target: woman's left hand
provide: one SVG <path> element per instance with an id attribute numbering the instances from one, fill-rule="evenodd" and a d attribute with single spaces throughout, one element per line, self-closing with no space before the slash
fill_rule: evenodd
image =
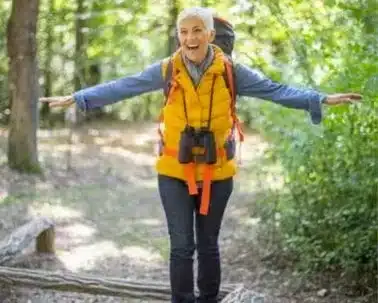
<path id="1" fill-rule="evenodd" d="M 347 103 L 352 103 L 360 101 L 362 99 L 362 95 L 354 93 L 346 93 L 344 94 L 334 94 L 328 95 L 324 101 L 325 104 L 330 105 L 335 105 Z"/>

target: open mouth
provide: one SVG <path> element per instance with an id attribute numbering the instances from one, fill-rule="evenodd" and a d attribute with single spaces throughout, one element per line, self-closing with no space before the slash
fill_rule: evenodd
<path id="1" fill-rule="evenodd" d="M 196 50 L 200 47 L 198 45 L 196 46 L 187 46 L 188 50 Z"/>

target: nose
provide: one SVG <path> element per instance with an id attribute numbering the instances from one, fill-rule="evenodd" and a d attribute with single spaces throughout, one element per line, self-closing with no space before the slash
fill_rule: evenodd
<path id="1" fill-rule="evenodd" d="M 195 35 L 194 33 L 188 33 L 187 38 L 188 41 L 190 42 L 194 40 L 196 36 Z"/>

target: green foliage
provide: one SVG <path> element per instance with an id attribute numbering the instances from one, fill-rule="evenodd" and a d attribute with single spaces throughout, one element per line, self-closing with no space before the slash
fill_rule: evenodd
<path id="1" fill-rule="evenodd" d="M 261 131 L 273 144 L 271 151 L 272 160 L 279 162 L 285 170 L 285 190 L 279 197 L 278 209 L 284 249 L 298 254 L 302 268 L 314 269 L 326 266 L 354 272 L 361 270 L 376 270 L 377 250 L 378 215 L 377 211 L 378 199 L 378 71 L 377 53 L 378 44 L 375 36 L 370 34 L 361 20 L 365 20 L 363 7 L 356 2 L 354 9 L 360 8 L 358 19 L 348 19 L 354 25 L 349 32 L 343 31 L 338 46 L 344 43 L 347 47 L 335 49 L 338 63 L 336 69 L 336 55 L 325 62 L 329 71 L 321 84 L 322 90 L 332 93 L 343 92 L 361 92 L 364 97 L 362 104 L 340 106 L 325 108 L 325 118 L 321 126 L 310 125 L 307 115 L 269 104 L 243 104 L 240 108 L 251 125 Z M 334 27 L 333 33 L 342 32 L 341 28 Z M 311 70 L 314 64 L 310 61 Z M 313 37 L 318 35 L 315 30 Z"/>
<path id="2" fill-rule="evenodd" d="M 8 62 L 6 50 L 6 34 L 7 20 L 9 16 L 10 8 L 10 3 L 0 2 L 0 36 L 3 39 L 0 39 L 0 123 L 8 120 L 9 112 L 8 107 L 9 109 L 8 98 Z"/>

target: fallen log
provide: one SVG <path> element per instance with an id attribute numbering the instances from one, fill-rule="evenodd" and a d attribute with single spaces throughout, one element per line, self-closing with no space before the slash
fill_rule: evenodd
<path id="1" fill-rule="evenodd" d="M 228 294 L 227 296 L 222 299 L 221 303 L 264 303 L 264 297 L 263 295 L 249 290 L 241 286 Z"/>
<path id="2" fill-rule="evenodd" d="M 121 297 L 137 298 L 161 300 L 169 300 L 171 292 L 168 284 L 145 281 L 130 281 L 125 279 L 112 277 L 102 277 L 80 274 L 53 272 L 41 270 L 34 270 L 21 268 L 5 267 L 0 266 L 0 284 L 14 286 L 45 289 L 68 292 L 84 293 L 96 295 L 103 295 Z M 237 285 L 223 285 L 220 291 L 220 298 L 223 298 L 237 287 Z"/>
<path id="3" fill-rule="evenodd" d="M 0 243 L 0 265 L 12 259 L 24 249 L 28 247 L 32 241 L 36 240 L 36 251 L 43 253 L 54 253 L 55 249 L 54 245 L 55 239 L 54 225 L 52 221 L 47 218 L 40 217 L 34 219 L 18 228 L 3 240 Z"/>

